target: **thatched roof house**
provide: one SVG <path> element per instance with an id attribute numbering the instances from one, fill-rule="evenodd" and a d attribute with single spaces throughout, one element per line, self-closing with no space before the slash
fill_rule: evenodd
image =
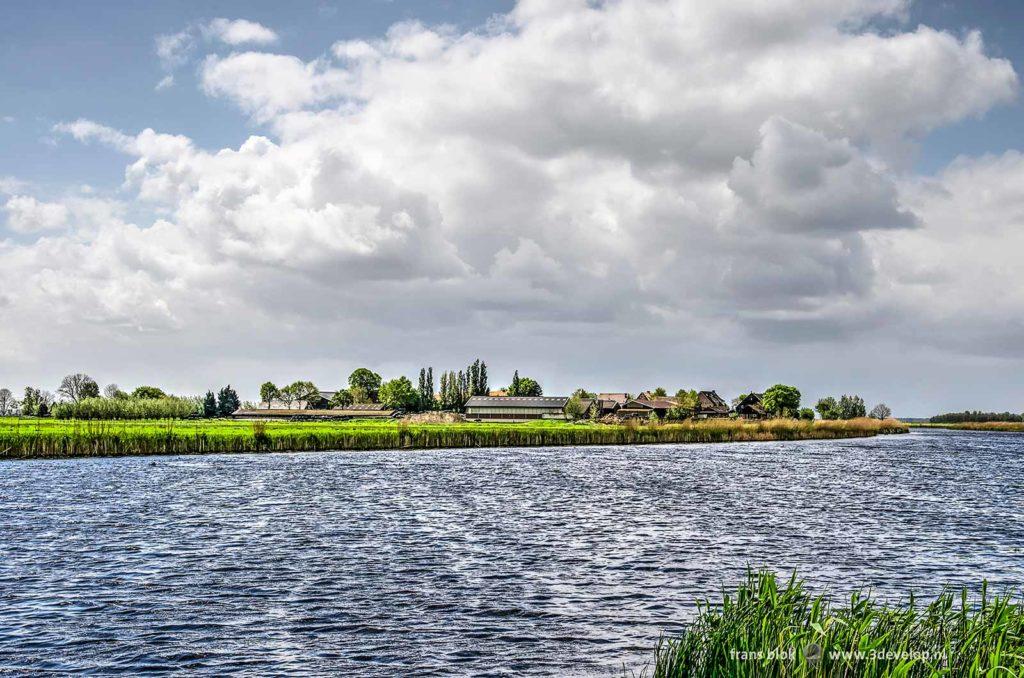
<path id="1" fill-rule="evenodd" d="M 750 393 L 740 400 L 735 409 L 736 414 L 742 418 L 747 419 L 763 419 L 767 417 L 767 413 L 762 403 L 763 394 L 755 393 Z"/>
<path id="2" fill-rule="evenodd" d="M 694 409 L 693 416 L 699 418 L 726 417 L 730 412 L 730 406 L 713 390 L 711 391 L 700 391 L 697 396 L 697 404 Z"/>

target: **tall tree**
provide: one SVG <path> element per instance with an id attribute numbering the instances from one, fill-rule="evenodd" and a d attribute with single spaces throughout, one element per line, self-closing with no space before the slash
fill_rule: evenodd
<path id="1" fill-rule="evenodd" d="M 873 418 L 882 420 L 890 418 L 893 415 L 891 410 L 885 403 L 880 403 L 871 409 L 870 416 Z"/>
<path id="2" fill-rule="evenodd" d="M 132 398 L 143 399 L 155 399 L 166 398 L 167 394 L 162 390 L 156 387 L 150 386 L 140 386 L 132 391 L 131 396 Z"/>
<path id="3" fill-rule="evenodd" d="M 507 394 L 510 396 L 520 396 L 520 378 L 517 370 L 516 370 L 510 385 L 507 390 Z"/>
<path id="4" fill-rule="evenodd" d="M 782 384 L 776 384 L 765 391 L 762 401 L 765 410 L 770 414 L 781 417 L 797 417 L 799 414 L 801 395 L 800 391 L 795 387 Z"/>
<path id="5" fill-rule="evenodd" d="M 348 380 L 351 388 L 360 388 L 364 390 L 372 402 L 376 402 L 377 400 L 382 380 L 380 375 L 366 368 L 358 368 L 351 373 Z"/>
<path id="6" fill-rule="evenodd" d="M 380 403 L 392 409 L 407 411 L 415 410 L 419 402 L 419 395 L 408 378 L 403 376 L 390 380 L 382 385 L 379 393 Z"/>
<path id="7" fill-rule="evenodd" d="M 489 385 L 487 373 L 487 367 L 485 362 L 481 359 L 480 364 L 479 376 L 480 382 L 479 393 L 476 394 L 485 396 L 489 394 Z"/>
<path id="8" fill-rule="evenodd" d="M 84 398 L 99 397 L 99 388 L 95 380 L 87 375 L 80 373 L 75 373 L 64 377 L 58 389 L 57 393 L 67 399 L 77 403 Z"/>
<path id="9" fill-rule="evenodd" d="M 344 389 L 339 389 L 332 397 L 329 403 L 330 407 L 338 409 L 343 409 L 353 404 L 354 400 L 353 396 L 350 390 Z"/>
<path id="10" fill-rule="evenodd" d="M 519 391 L 518 395 L 525 397 L 539 397 L 543 395 L 542 389 L 539 383 L 535 380 L 529 377 L 523 377 L 519 379 Z"/>
<path id="11" fill-rule="evenodd" d="M 103 392 L 104 396 L 111 399 L 126 397 L 127 394 L 124 393 L 116 383 L 112 383 L 103 388 Z"/>
<path id="12" fill-rule="evenodd" d="M 824 398 L 819 399 L 815 405 L 815 409 L 823 420 L 834 420 L 838 419 L 840 415 L 838 403 L 834 397 L 829 396 Z"/>
<path id="13" fill-rule="evenodd" d="M 217 411 L 220 416 L 228 416 L 238 410 L 241 404 L 240 400 L 236 391 L 228 384 L 218 392 Z"/>
<path id="14" fill-rule="evenodd" d="M 210 418 L 217 416 L 218 411 L 217 401 L 214 392 L 211 390 L 206 392 L 203 402 L 203 417 Z"/>
<path id="15" fill-rule="evenodd" d="M 317 387 L 313 382 L 309 381 L 298 380 L 289 385 L 290 388 L 295 398 L 296 402 L 300 403 L 300 408 L 311 409 L 315 409 L 324 405 L 323 399 Z"/>
<path id="16" fill-rule="evenodd" d="M 18 403 L 10 389 L 6 388 L 0 388 L 0 416 L 7 416 L 17 413 Z"/>
<path id="17" fill-rule="evenodd" d="M 432 368 L 421 368 L 419 378 L 418 391 L 420 403 L 418 407 L 422 410 L 430 410 L 434 408 L 434 394 Z"/>
<path id="18" fill-rule="evenodd" d="M 866 417 L 867 413 L 864 401 L 860 396 L 843 394 L 840 398 L 838 404 L 839 415 L 841 419 L 850 419 Z"/>
<path id="19" fill-rule="evenodd" d="M 266 404 L 267 409 L 270 409 L 273 400 L 278 399 L 279 395 L 279 389 L 272 381 L 265 381 L 260 387 L 260 397 L 262 402 Z"/>

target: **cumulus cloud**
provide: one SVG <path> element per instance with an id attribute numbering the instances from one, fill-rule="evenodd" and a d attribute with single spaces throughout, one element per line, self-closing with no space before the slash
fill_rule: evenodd
<path id="1" fill-rule="evenodd" d="M 19 233 L 31 233 L 41 231 L 59 230 L 67 224 L 68 216 L 68 209 L 62 204 L 41 202 L 32 197 L 19 195 L 9 198 L 4 206 L 7 216 L 7 226 L 13 231 Z"/>
<path id="2" fill-rule="evenodd" d="M 224 18 L 216 18 L 203 26 L 202 31 L 208 38 L 219 40 L 229 45 L 234 46 L 250 43 L 264 45 L 276 42 L 279 38 L 274 31 L 258 23 L 242 19 L 231 20 Z"/>
<path id="3" fill-rule="evenodd" d="M 899 169 L 923 134 L 1013 99 L 1019 85 L 1009 62 L 988 56 L 978 33 L 956 36 L 926 27 L 878 33 L 875 19 L 899 19 L 907 7 L 897 0 L 755 3 L 633 0 L 611 3 L 525 1 L 475 32 L 405 21 L 377 38 L 337 42 L 318 59 L 251 51 L 206 55 L 198 71 L 203 92 L 232 102 L 262 128 L 237 148 L 203 150 L 186 137 L 148 130 L 125 132 L 86 119 L 57 125 L 56 133 L 113 147 L 129 157 L 122 189 L 159 216 L 144 223 L 125 223 L 123 209 L 84 233 L 0 245 L 5 284 L 26 333 L 45 319 L 33 309 L 46 307 L 96 341 L 116 341 L 127 328 L 142 335 L 119 347 L 120 360 L 146 346 L 195 356 L 243 331 L 237 358 L 261 364 L 306 359 L 321 367 L 339 359 L 378 362 L 388 355 L 476 351 L 481 338 L 510 359 L 550 360 L 553 375 L 580 365 L 671 362 L 693 372 L 698 361 L 727 371 L 740 345 L 784 371 L 791 342 L 842 344 L 850 339 L 913 342 L 915 328 L 975 339 L 932 343 L 937 350 L 1013 354 L 996 318 L 975 316 L 971 331 L 956 333 L 966 300 L 948 314 L 931 312 L 939 298 L 968 298 L 957 289 L 1021 288 L 1007 246 L 991 258 L 999 240 L 1020 236 L 1019 156 L 961 161 L 933 179 L 908 176 Z M 1021 315 L 1024 298 L 1003 292 L 1000 311 Z M 272 42 L 231 34 L 224 25 L 217 35 L 230 44 Z M 187 43 L 168 41 L 168 62 Z"/>
<path id="4" fill-rule="evenodd" d="M 339 97 L 344 93 L 348 79 L 344 72 L 331 68 L 321 61 L 305 63 L 296 57 L 255 52 L 246 52 L 223 57 L 211 55 L 204 61 L 201 71 L 202 87 L 207 94 L 229 98 L 258 119 L 265 121 L 282 112 L 301 109 Z"/>

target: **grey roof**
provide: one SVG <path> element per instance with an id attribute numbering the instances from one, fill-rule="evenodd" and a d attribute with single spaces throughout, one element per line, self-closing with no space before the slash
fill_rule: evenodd
<path id="1" fill-rule="evenodd" d="M 466 403 L 466 407 L 516 407 L 539 408 L 563 408 L 569 399 L 568 397 L 553 397 L 549 396 L 533 397 L 524 397 L 472 396 Z"/>

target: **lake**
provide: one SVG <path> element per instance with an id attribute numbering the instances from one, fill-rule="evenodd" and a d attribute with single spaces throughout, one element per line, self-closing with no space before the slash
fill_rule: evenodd
<path id="1" fill-rule="evenodd" d="M 616 447 L 312 453 L 0 462 L 0 672 L 126 672 L 186 670 L 206 673 L 396 675 L 621 675 L 623 665 L 639 673 L 661 633 L 678 633 L 700 599 L 738 582 L 747 566 L 799 571 L 817 591 L 827 588 L 839 595 L 866 584 L 885 597 L 936 593 L 943 584 L 976 584 L 985 577 L 998 588 L 1024 585 L 1024 435 L 930 431 L 860 440 Z"/>

